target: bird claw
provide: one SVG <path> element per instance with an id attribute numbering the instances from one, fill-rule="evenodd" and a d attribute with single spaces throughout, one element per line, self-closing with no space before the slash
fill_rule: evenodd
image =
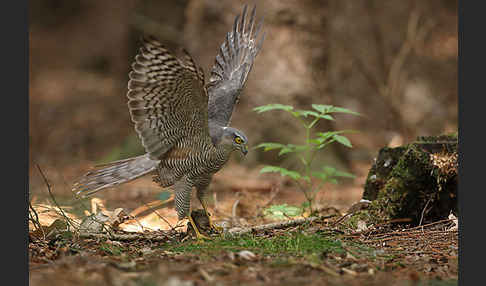
<path id="1" fill-rule="evenodd" d="M 211 238 L 199 232 L 196 232 L 196 239 L 199 241 L 206 240 L 210 240 Z"/>
<path id="2" fill-rule="evenodd" d="M 217 226 L 212 223 L 210 223 L 210 229 L 219 234 L 221 234 L 223 232 L 223 228 L 219 226 Z"/>

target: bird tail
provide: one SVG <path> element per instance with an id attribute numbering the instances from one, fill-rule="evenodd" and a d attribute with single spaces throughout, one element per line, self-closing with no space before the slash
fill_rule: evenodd
<path id="1" fill-rule="evenodd" d="M 85 197 L 95 193 L 103 189 L 125 183 L 134 180 L 155 170 L 160 161 L 150 159 L 149 154 L 144 154 L 146 155 L 139 156 L 95 166 L 93 170 L 87 173 L 76 182 L 73 184 L 73 190 L 76 194 Z"/>

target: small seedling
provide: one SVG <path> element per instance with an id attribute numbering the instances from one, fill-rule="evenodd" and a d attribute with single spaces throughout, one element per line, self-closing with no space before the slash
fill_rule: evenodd
<path id="1" fill-rule="evenodd" d="M 259 144 L 256 148 L 261 148 L 265 151 L 276 150 L 280 150 L 278 156 L 292 154 L 298 158 L 301 166 L 300 170 L 291 170 L 277 166 L 266 166 L 260 170 L 260 173 L 274 172 L 290 178 L 295 181 L 305 196 L 307 201 L 307 206 L 312 214 L 315 196 L 325 183 L 338 183 L 337 178 L 354 178 L 354 175 L 346 172 L 340 171 L 331 166 L 318 164 L 313 164 L 317 152 L 321 151 L 331 143 L 336 142 L 352 149 L 352 145 L 349 139 L 342 134 L 346 133 L 357 132 L 352 130 L 346 130 L 322 132 L 316 132 L 315 127 L 320 120 L 335 120 L 332 114 L 337 113 L 342 113 L 354 115 L 361 115 L 358 113 L 345 108 L 326 105 L 312 104 L 312 110 L 296 110 L 293 106 L 278 104 L 270 104 L 254 108 L 254 111 L 259 113 L 277 110 L 284 111 L 290 114 L 301 123 L 301 125 L 305 130 L 305 141 L 301 144 L 287 144 L 268 142 Z"/>

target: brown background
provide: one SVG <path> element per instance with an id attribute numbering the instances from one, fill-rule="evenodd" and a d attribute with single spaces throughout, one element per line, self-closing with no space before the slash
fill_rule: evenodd
<path id="1" fill-rule="evenodd" d="M 363 118 L 340 114 L 335 122 L 319 124 L 318 130 L 341 129 L 355 129 L 361 132 L 349 136 L 355 148 L 334 146 L 320 156 L 318 161 L 352 171 L 360 164 L 367 170 L 380 147 L 409 142 L 419 135 L 435 135 L 457 131 L 457 0 L 321 1 L 284 1 L 256 1 L 258 17 L 265 16 L 266 39 L 250 74 L 242 97 L 233 117 L 232 126 L 242 129 L 250 139 L 250 146 L 269 141 L 297 143 L 302 134 L 290 116 L 279 112 L 257 114 L 251 110 L 256 106 L 272 103 L 290 104 L 300 108 L 309 108 L 312 103 L 337 105 L 362 113 Z M 69 194 L 71 182 L 95 163 L 131 156 L 142 152 L 129 118 L 126 103 L 127 76 L 142 34 L 153 34 L 173 50 L 184 46 L 208 74 L 219 46 L 232 25 L 235 16 L 241 12 L 244 1 L 181 0 L 177 1 L 146 1 L 46 0 L 30 2 L 30 86 L 29 105 L 30 127 L 30 189 L 33 194 L 45 193 L 45 187 L 35 167 L 35 162 L 45 170 L 57 194 Z M 249 179 L 257 173 L 261 164 L 281 164 L 292 167 L 292 162 L 282 158 L 278 159 L 275 153 L 252 150 L 244 160 L 235 154 L 220 177 L 223 182 L 232 167 Z"/>

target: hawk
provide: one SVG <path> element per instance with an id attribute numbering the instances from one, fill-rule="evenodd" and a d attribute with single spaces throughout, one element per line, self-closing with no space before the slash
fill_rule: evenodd
<path id="1" fill-rule="evenodd" d="M 241 94 L 254 60 L 261 48 L 265 35 L 262 31 L 263 19 L 255 26 L 256 5 L 252 10 L 248 20 L 246 4 L 241 15 L 236 16 L 232 30 L 227 33 L 214 62 L 209 79 L 206 83 L 203 71 L 185 50 L 182 57 L 176 57 L 152 36 L 144 37 L 129 74 L 128 89 L 128 109 L 137 134 L 147 154 L 97 166 L 74 183 L 73 189 L 78 195 L 87 196 L 106 188 L 128 182 L 148 174 L 155 175 L 157 182 L 163 187 L 171 187 L 175 196 L 175 207 L 179 220 L 188 218 L 198 238 L 207 238 L 197 228 L 191 216 L 191 195 L 194 187 L 212 228 L 214 227 L 207 209 L 206 197 L 212 176 L 224 166 L 233 151 L 239 151 L 246 156 L 248 140 L 246 135 L 240 130 L 229 126 L 232 114 Z"/>

